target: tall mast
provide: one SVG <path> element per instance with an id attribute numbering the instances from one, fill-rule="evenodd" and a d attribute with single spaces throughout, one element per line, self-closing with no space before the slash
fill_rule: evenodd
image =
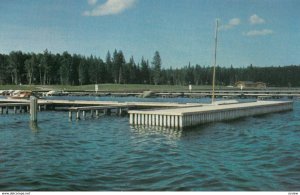
<path id="1" fill-rule="evenodd" d="M 218 19 L 216 19 L 215 35 L 215 40 L 214 55 L 213 73 L 212 89 L 212 101 L 211 103 L 213 104 L 215 100 L 215 77 L 217 56 L 217 43 L 218 27 Z"/>

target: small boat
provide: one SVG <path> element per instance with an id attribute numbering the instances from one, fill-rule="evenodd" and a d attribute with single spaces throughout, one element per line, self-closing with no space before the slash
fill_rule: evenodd
<path id="1" fill-rule="evenodd" d="M 32 94 L 32 91 L 24 90 L 17 90 L 15 91 L 10 95 L 6 97 L 9 99 L 29 99 Z"/>

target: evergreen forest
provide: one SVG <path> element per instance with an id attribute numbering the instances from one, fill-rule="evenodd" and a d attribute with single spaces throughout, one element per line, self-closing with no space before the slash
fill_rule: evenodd
<path id="1" fill-rule="evenodd" d="M 61 54 L 53 54 L 46 49 L 43 53 L 25 53 L 21 51 L 13 51 L 8 54 L 0 54 L 0 85 L 11 84 L 20 85 L 18 84 L 55 85 L 79 85 L 109 83 L 128 84 L 151 84 L 186 85 L 190 84 L 199 85 L 210 85 L 212 82 L 212 67 L 209 65 L 190 64 L 184 65 L 180 68 L 162 68 L 162 60 L 158 50 L 154 53 L 153 58 L 149 60 L 142 57 L 139 61 L 135 61 L 134 57 L 130 57 L 128 61 L 121 50 L 116 50 L 111 54 L 108 50 L 105 60 L 95 56 L 86 56 L 64 52 Z M 242 81 L 265 82 L 268 87 L 300 87 L 300 65 L 288 65 L 259 67 L 251 64 L 245 67 L 228 67 L 216 66 L 216 84 L 223 86 L 233 85 L 238 81 Z"/>

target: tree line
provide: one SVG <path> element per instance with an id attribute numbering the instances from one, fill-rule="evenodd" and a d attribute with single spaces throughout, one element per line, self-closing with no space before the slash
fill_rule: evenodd
<path id="1" fill-rule="evenodd" d="M 128 61 L 126 61 L 122 51 L 115 50 L 112 54 L 108 51 L 105 60 L 92 55 L 87 57 L 79 54 L 71 54 L 66 51 L 61 54 L 53 54 L 46 49 L 43 53 L 25 53 L 21 51 L 13 51 L 8 54 L 0 54 L 0 84 L 29 84 L 54 85 L 52 84 L 73 85 L 79 85 L 109 83 L 128 84 L 153 84 L 186 85 L 190 84 L 199 85 L 212 85 L 212 70 L 211 66 L 203 65 L 186 65 L 181 68 L 162 68 L 162 61 L 158 51 L 155 52 L 153 57 L 150 62 L 142 57 L 137 63 L 132 55 Z M 265 82 L 268 86 L 281 87 L 296 87 L 300 86 L 300 65 L 261 67 L 250 65 L 246 67 L 226 67 L 216 66 L 216 84 L 225 86 L 229 85 L 233 85 L 238 81 L 242 81 Z"/>

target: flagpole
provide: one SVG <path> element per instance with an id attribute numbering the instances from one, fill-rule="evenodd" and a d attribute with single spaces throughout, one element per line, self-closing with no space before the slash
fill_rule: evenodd
<path id="1" fill-rule="evenodd" d="M 215 77 L 217 56 L 217 40 L 218 36 L 217 38 L 218 32 L 218 19 L 216 19 L 215 35 L 215 40 L 214 55 L 213 73 L 212 89 L 212 102 L 210 103 L 214 104 L 215 98 Z"/>

